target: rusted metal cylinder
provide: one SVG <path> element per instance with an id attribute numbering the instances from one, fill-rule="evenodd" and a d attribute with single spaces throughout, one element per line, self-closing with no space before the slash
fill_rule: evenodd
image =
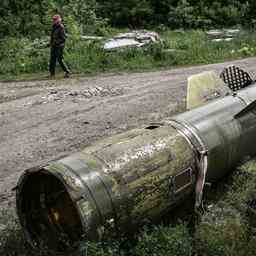
<path id="1" fill-rule="evenodd" d="M 125 232 L 137 227 L 145 220 L 154 220 L 171 209 L 194 190 L 198 173 L 198 155 L 202 152 L 207 152 L 208 165 L 207 170 L 207 180 L 214 181 L 221 177 L 244 157 L 256 153 L 256 147 L 249 145 L 250 140 L 256 142 L 256 125 L 254 107 L 254 101 L 256 97 L 256 88 L 253 87 L 224 98 L 156 124 L 140 129 L 136 129 L 100 141 L 80 152 L 42 167 L 38 167 L 25 171 L 19 180 L 17 188 L 17 209 L 19 218 L 28 241 L 35 247 L 46 245 L 55 252 L 77 247 L 80 241 L 86 239 L 92 240 L 102 238 L 110 232 Z"/>

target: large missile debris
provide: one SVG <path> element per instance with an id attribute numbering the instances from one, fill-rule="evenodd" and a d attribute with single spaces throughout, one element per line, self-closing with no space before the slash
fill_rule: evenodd
<path id="1" fill-rule="evenodd" d="M 225 96 L 229 95 L 232 91 L 227 87 L 229 86 L 225 86 L 225 82 L 219 77 L 217 75 L 214 71 L 209 71 L 196 75 L 192 76 L 188 78 L 187 99 L 187 108 L 188 110 L 205 104 L 214 99 Z"/>
<path id="2" fill-rule="evenodd" d="M 238 36 L 241 31 L 238 29 L 224 29 L 220 30 L 210 30 L 206 32 L 206 34 L 212 42 L 222 42 L 224 41 L 229 42 L 231 41 Z"/>
<path id="3" fill-rule="evenodd" d="M 195 191 L 196 197 L 196 207 L 200 207 L 205 182 L 214 182 L 221 178 L 227 173 L 245 157 L 256 154 L 255 142 L 256 138 L 256 87 L 252 85 L 227 96 L 221 97 L 184 113 L 166 119 L 161 122 L 136 129 L 96 142 L 82 151 L 43 166 L 35 167 L 24 172 L 18 182 L 16 195 L 18 216 L 28 242 L 35 248 L 45 246 L 56 252 L 74 250 L 80 245 L 82 241 L 103 239 L 110 234 L 116 234 L 120 235 L 134 230 L 144 223 L 158 219 L 183 201 L 187 196 Z"/>
<path id="4" fill-rule="evenodd" d="M 109 51 L 118 50 L 128 48 L 138 48 L 142 47 L 151 43 L 155 43 L 158 41 L 160 41 L 160 37 L 158 33 L 144 30 L 136 30 L 126 33 L 121 33 L 117 35 L 105 42 L 103 49 Z"/>

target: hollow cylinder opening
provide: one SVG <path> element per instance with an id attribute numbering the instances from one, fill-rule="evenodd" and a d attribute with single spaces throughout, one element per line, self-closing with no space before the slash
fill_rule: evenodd
<path id="1" fill-rule="evenodd" d="M 66 251 L 69 249 L 73 249 L 78 246 L 78 243 L 81 239 L 83 231 L 79 213 L 66 187 L 60 178 L 59 178 L 43 169 L 36 172 L 26 173 L 21 179 L 20 185 L 17 194 L 17 208 L 19 217 L 27 238 L 33 247 L 44 248 L 60 252 Z"/>

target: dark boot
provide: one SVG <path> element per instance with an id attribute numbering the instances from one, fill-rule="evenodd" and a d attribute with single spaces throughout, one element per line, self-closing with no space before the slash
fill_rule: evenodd
<path id="1" fill-rule="evenodd" d="M 50 74 L 49 78 L 54 78 L 55 76 L 55 71 L 56 63 L 58 55 L 58 53 L 56 47 L 52 47 L 51 50 L 50 57 L 49 66 L 49 70 Z"/>
<path id="2" fill-rule="evenodd" d="M 65 78 L 69 78 L 71 74 L 70 74 L 69 70 L 68 72 L 65 72 L 64 77 Z"/>

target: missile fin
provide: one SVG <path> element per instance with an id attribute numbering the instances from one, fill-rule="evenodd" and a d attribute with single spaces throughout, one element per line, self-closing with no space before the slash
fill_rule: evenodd
<path id="1" fill-rule="evenodd" d="M 254 82 L 248 72 L 245 71 L 239 67 L 232 65 L 225 68 L 224 69 L 220 75 L 221 79 L 225 82 L 232 91 L 237 91 L 250 85 Z"/>
<path id="2" fill-rule="evenodd" d="M 187 98 L 187 109 L 189 110 L 194 108 L 205 104 L 214 99 L 225 96 L 231 94 L 231 91 L 225 84 L 217 75 L 214 71 L 207 71 L 202 73 L 190 76 L 188 79 Z"/>
<path id="3" fill-rule="evenodd" d="M 256 100 L 254 101 L 249 104 L 243 109 L 234 116 L 235 119 L 241 118 L 243 116 L 247 114 L 247 113 L 252 111 L 255 110 L 255 115 L 256 113 Z"/>

